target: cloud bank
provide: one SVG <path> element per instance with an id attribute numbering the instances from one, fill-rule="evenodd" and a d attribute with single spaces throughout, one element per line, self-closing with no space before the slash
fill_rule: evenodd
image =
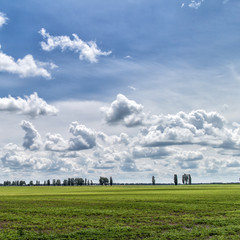
<path id="1" fill-rule="evenodd" d="M 54 106 L 50 105 L 45 101 L 41 98 L 39 98 L 37 93 L 34 93 L 29 96 L 25 96 L 25 98 L 14 98 L 10 96 L 4 98 L 0 98 L 0 111 L 15 113 L 22 115 L 27 115 L 34 118 L 35 117 L 39 116 L 52 115 L 56 115 L 58 111 Z"/>
<path id="2" fill-rule="evenodd" d="M 22 146 L 10 143 L 0 150 L 0 167 L 10 171 L 14 169 L 20 169 L 49 172 L 57 172 L 58 174 L 73 173 L 94 174 L 98 176 L 102 174 L 111 174 L 111 176 L 117 176 L 122 174 L 131 173 L 148 176 L 154 174 L 168 172 L 172 173 L 179 172 L 187 172 L 204 175 L 205 174 L 219 174 L 222 170 L 226 171 L 240 165 L 240 125 L 236 124 L 229 124 L 224 117 L 217 112 L 208 112 L 204 110 L 196 110 L 189 112 L 179 112 L 175 114 L 167 115 L 152 115 L 144 113 L 144 109 L 142 105 L 133 100 L 129 100 L 126 96 L 119 94 L 109 107 L 104 107 L 103 117 L 110 128 L 115 128 L 119 125 L 124 126 L 129 130 L 129 123 L 126 119 L 130 118 L 139 119 L 139 114 L 142 120 L 140 124 L 134 125 L 135 134 L 129 134 L 122 132 L 117 135 L 109 135 L 103 132 L 99 132 L 76 121 L 69 124 L 69 134 L 72 134 L 68 139 L 64 137 L 59 133 L 46 133 L 45 136 L 41 135 L 31 122 L 25 120 L 21 122 L 21 127 L 25 133 Z"/>
<path id="3" fill-rule="evenodd" d="M 79 38 L 76 34 L 73 34 L 73 40 L 71 40 L 69 36 L 52 36 L 48 33 L 46 31 L 43 27 L 39 32 L 46 41 L 46 42 L 43 41 L 40 43 L 43 50 L 46 51 L 51 51 L 55 49 L 56 48 L 60 48 L 62 51 L 67 50 L 73 51 L 79 53 L 79 56 L 80 60 L 86 60 L 92 63 L 98 62 L 98 57 L 103 56 L 107 56 L 111 54 L 111 51 L 105 52 L 106 51 L 101 51 L 97 46 L 96 42 L 92 41 L 88 42 L 85 42 Z"/>
<path id="4" fill-rule="evenodd" d="M 51 79 L 51 75 L 46 69 L 42 67 L 43 63 L 34 60 L 33 56 L 29 54 L 27 55 L 23 58 L 16 61 L 15 61 L 13 57 L 9 56 L 1 51 L 0 52 L 0 72 L 6 72 L 19 75 L 21 78 L 32 77 L 42 77 L 47 79 Z M 44 63 L 44 65 L 50 66 L 51 69 L 51 63 Z"/>

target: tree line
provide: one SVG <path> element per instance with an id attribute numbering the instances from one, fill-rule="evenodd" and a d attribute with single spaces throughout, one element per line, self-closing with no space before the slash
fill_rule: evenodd
<path id="1" fill-rule="evenodd" d="M 46 180 L 41 184 L 40 181 L 33 182 L 32 180 L 27 183 L 23 180 L 9 181 L 8 180 L 3 182 L 3 186 L 71 186 L 96 185 L 96 182 L 94 185 L 93 181 L 86 178 L 85 179 L 77 177 L 78 178 L 71 178 L 65 179 L 62 181 L 59 179 L 54 179 L 51 181 L 50 179 Z M 99 180 L 99 185 L 113 185 L 113 180 L 111 176 L 109 179 L 106 177 L 100 177 Z"/>
<path id="2" fill-rule="evenodd" d="M 65 179 L 62 181 L 59 179 L 54 179 L 51 181 L 50 179 L 46 180 L 41 184 L 40 181 L 33 182 L 32 180 L 27 183 L 26 182 L 22 180 L 10 181 L 5 181 L 0 185 L 7 186 L 71 186 L 96 185 L 100 185 L 104 186 L 108 185 L 112 186 L 113 184 L 113 178 L 111 177 L 109 178 L 100 176 L 99 181 L 99 183 L 93 183 L 93 181 L 86 178 L 84 179 L 80 177 L 75 178 L 71 178 Z M 182 184 L 190 184 L 192 183 L 192 179 L 190 174 L 183 174 L 182 177 Z M 178 186 L 178 178 L 177 174 L 174 174 L 174 184 Z M 156 184 L 155 176 L 152 176 L 152 185 Z"/>

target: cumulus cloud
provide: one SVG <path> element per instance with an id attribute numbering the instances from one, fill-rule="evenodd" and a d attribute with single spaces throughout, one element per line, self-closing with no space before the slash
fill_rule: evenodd
<path id="1" fill-rule="evenodd" d="M 180 112 L 175 115 L 162 115 L 158 116 L 158 123 L 151 126 L 147 129 L 146 127 L 142 134 L 141 141 L 143 145 L 148 146 L 161 146 L 190 144 L 209 145 L 216 147 L 221 147 L 219 146 L 225 142 L 224 138 L 226 138 L 228 134 L 228 130 L 224 128 L 225 120 L 221 115 L 216 112 L 207 112 L 203 110 L 198 110 L 188 113 Z"/>
<path id="2" fill-rule="evenodd" d="M 177 152 L 175 156 L 175 159 L 179 161 L 178 162 L 179 166 L 183 169 L 194 169 L 198 167 L 199 165 L 199 160 L 202 160 L 203 158 L 203 154 L 201 152 L 195 151 L 181 151 L 181 150 Z"/>
<path id="3" fill-rule="evenodd" d="M 21 78 L 32 77 L 43 77 L 47 79 L 51 79 L 51 75 L 43 66 L 42 68 L 43 63 L 39 62 L 34 59 L 32 55 L 28 54 L 23 58 L 16 61 L 15 61 L 13 57 L 9 56 L 1 51 L 0 52 L 0 71 L 2 72 L 6 72 L 19 75 Z M 51 63 L 50 63 L 44 63 L 46 66 L 50 65 L 50 69 L 52 65 Z"/>
<path id="4" fill-rule="evenodd" d="M 93 130 L 85 126 L 80 124 L 76 121 L 77 122 L 72 122 L 70 125 L 69 131 L 74 137 L 70 138 L 69 140 L 65 140 L 60 134 L 52 134 L 48 133 L 46 136 L 45 145 L 45 150 L 49 151 L 62 152 L 75 151 L 79 151 L 89 149 L 91 149 L 96 146 L 96 141 L 99 134 Z"/>
<path id="5" fill-rule="evenodd" d="M 191 0 L 191 2 L 187 5 L 191 8 L 198 9 L 204 1 L 205 0 Z"/>
<path id="6" fill-rule="evenodd" d="M 70 138 L 66 139 L 59 133 L 47 133 L 43 139 L 32 123 L 26 121 L 22 121 L 21 126 L 25 133 L 24 139 L 22 148 L 13 144 L 9 144 L 0 150 L 0 167 L 8 169 L 21 169 L 41 171 L 58 171 L 63 174 L 66 172 L 83 172 L 87 174 L 91 173 L 99 177 L 100 174 L 123 175 L 130 172 L 135 172 L 135 175 L 142 174 L 149 177 L 149 174 L 172 173 L 172 168 L 176 172 L 186 170 L 191 173 L 210 174 L 221 172 L 225 168 L 233 169 L 239 166 L 240 132 L 240 125 L 235 123 L 231 125 L 218 112 L 208 112 L 204 110 L 196 110 L 188 113 L 182 112 L 170 115 L 148 116 L 148 121 L 144 120 L 139 129 L 127 129 L 128 134 L 124 133 L 120 133 L 117 135 L 109 135 L 103 132 L 98 132 L 78 122 L 72 122 L 69 128 Z M 131 100 L 119 97 L 106 111 L 109 115 L 109 119 L 113 119 L 117 123 L 122 123 L 126 125 L 125 118 L 133 114 L 142 114 L 146 117 L 143 112 L 143 106 Z M 121 112 L 122 98 L 127 110 L 123 110 L 123 117 L 116 112 Z"/>
<path id="7" fill-rule="evenodd" d="M 37 130 L 34 127 L 29 121 L 22 121 L 21 124 L 22 129 L 26 132 L 25 133 L 23 145 L 24 148 L 33 151 L 35 151 L 40 149 L 42 145 L 42 142 L 41 137 Z"/>
<path id="8" fill-rule="evenodd" d="M 1 111 L 11 112 L 23 115 L 27 115 L 31 117 L 43 116 L 48 115 L 56 115 L 58 111 L 54 106 L 48 104 L 41 98 L 39 98 L 37 93 L 34 93 L 29 96 L 25 96 L 25 98 L 14 98 L 10 96 L 4 98 L 0 98 L 0 111 Z"/>
<path id="9" fill-rule="evenodd" d="M 127 145 L 131 142 L 130 141 L 129 136 L 125 133 L 121 133 L 119 137 L 118 136 L 116 140 L 117 142 L 118 143 L 119 143 Z"/>
<path id="10" fill-rule="evenodd" d="M 43 171 L 45 174 L 47 170 L 48 171 L 52 172 L 53 171 L 63 171 L 67 168 L 70 172 L 72 169 L 72 165 L 66 162 L 65 162 L 52 153 L 50 154 L 41 151 L 37 152 L 34 152 L 34 154 L 27 152 L 23 149 L 14 144 L 10 143 L 3 148 L 0 154 L 0 160 L 3 167 L 12 170 L 17 171 L 15 170 L 23 171 L 21 170 L 39 171 Z"/>
<path id="11" fill-rule="evenodd" d="M 58 152 L 66 151 L 67 147 L 68 149 L 68 144 L 66 140 L 59 134 L 52 134 L 48 133 L 46 136 L 45 146 L 45 150 L 50 151 L 60 151 Z"/>
<path id="12" fill-rule="evenodd" d="M 137 146 L 133 148 L 132 154 L 134 158 L 145 158 L 158 159 L 166 157 L 172 154 L 174 152 L 170 149 L 161 147 L 153 147 L 153 148 Z"/>
<path id="13" fill-rule="evenodd" d="M 0 12 L 0 27 L 1 27 L 5 24 L 6 24 L 8 19 L 4 13 Z"/>
<path id="14" fill-rule="evenodd" d="M 96 146 L 96 132 L 91 129 L 88 128 L 84 125 L 82 125 L 77 122 L 73 122 L 71 123 L 69 131 L 76 137 L 69 140 L 69 149 L 75 151 L 80 150 L 94 148 L 92 147 Z"/>
<path id="15" fill-rule="evenodd" d="M 189 151 L 182 151 L 178 153 L 177 153 L 175 157 L 177 159 L 181 161 L 197 161 L 203 159 L 203 154 L 201 152 Z"/>
<path id="16" fill-rule="evenodd" d="M 125 172 L 138 172 L 139 170 L 136 165 L 135 161 L 130 157 L 126 157 L 122 162 L 121 166 L 121 170 Z"/>
<path id="17" fill-rule="evenodd" d="M 109 108 L 105 107 L 106 108 L 101 108 L 101 110 L 104 116 L 105 120 L 108 124 L 112 124 L 123 123 L 125 126 L 130 127 L 137 126 L 142 124 L 144 119 L 143 110 L 143 106 L 140 104 L 138 104 L 134 101 L 129 99 L 123 95 L 122 94 L 118 94 L 116 100 L 112 102 L 111 106 Z"/>
<path id="18" fill-rule="evenodd" d="M 73 51 L 79 53 L 79 56 L 80 60 L 86 60 L 92 63 L 97 62 L 99 56 L 107 56 L 111 54 L 111 51 L 105 52 L 100 50 L 97 45 L 96 42 L 92 41 L 88 42 L 85 42 L 79 38 L 77 34 L 72 34 L 73 38 L 72 41 L 69 36 L 52 36 L 48 33 L 46 31 L 43 27 L 39 32 L 46 41 L 47 42 L 41 41 L 41 46 L 44 51 L 51 51 L 55 49 L 55 48 L 59 48 L 63 51 L 69 49 L 67 50 Z"/>

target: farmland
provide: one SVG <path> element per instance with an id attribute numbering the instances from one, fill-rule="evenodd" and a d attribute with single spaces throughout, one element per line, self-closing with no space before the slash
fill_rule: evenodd
<path id="1" fill-rule="evenodd" d="M 175 239 L 240 239 L 240 185 L 234 185 L 201 185 L 175 186 L 171 185 L 161 186 L 111 186 L 55 187 L 0 187 L 0 239 Z"/>

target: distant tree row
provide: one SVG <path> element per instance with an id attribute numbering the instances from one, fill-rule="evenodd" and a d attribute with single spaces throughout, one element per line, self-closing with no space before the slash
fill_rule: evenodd
<path id="1" fill-rule="evenodd" d="M 3 185 L 6 186 L 77 186 L 90 185 L 94 185 L 93 181 L 86 178 L 85 179 L 81 178 L 69 178 L 62 181 L 59 179 L 53 179 L 52 182 L 49 178 L 47 181 L 46 179 L 42 185 L 39 180 L 34 183 L 32 180 L 27 184 L 25 181 L 20 180 L 14 181 L 4 181 Z M 112 177 L 109 178 L 100 176 L 99 183 L 101 185 L 108 185 L 112 186 L 113 185 L 113 181 Z"/>
<path id="2" fill-rule="evenodd" d="M 91 179 L 91 181 L 85 178 L 86 179 L 80 178 L 69 178 L 67 179 L 66 179 L 61 182 L 61 180 L 59 179 L 53 179 L 52 181 L 49 179 L 43 182 L 45 183 L 41 184 L 40 181 L 36 181 L 35 183 L 31 180 L 28 184 L 24 181 L 20 180 L 14 181 L 4 181 L 3 185 L 6 186 L 42 186 L 40 185 L 47 186 L 76 186 L 89 185 L 93 185 L 93 181 Z"/>
<path id="3" fill-rule="evenodd" d="M 27 184 L 24 180 L 10 181 L 4 181 L 3 185 L 6 186 L 77 186 L 90 185 L 94 185 L 93 181 L 86 178 L 85 179 L 81 178 L 67 178 L 69 179 L 65 179 L 62 181 L 59 179 L 54 179 L 51 181 L 50 179 L 46 180 L 42 185 L 39 180 L 34 183 L 32 180 Z M 99 185 L 105 186 L 108 185 L 112 186 L 113 185 L 113 181 L 112 177 L 109 178 L 100 176 L 99 181 Z M 183 174 L 182 177 L 182 183 L 185 184 L 190 184 L 192 183 L 192 179 L 190 174 Z M 178 179 L 177 174 L 174 174 L 174 184 L 178 186 Z M 156 184 L 155 176 L 152 176 L 152 185 Z"/>
<path id="4" fill-rule="evenodd" d="M 19 180 L 15 181 L 11 181 L 13 182 L 9 181 L 4 181 L 3 185 L 6 186 L 26 186 L 26 182 L 22 180 Z"/>

